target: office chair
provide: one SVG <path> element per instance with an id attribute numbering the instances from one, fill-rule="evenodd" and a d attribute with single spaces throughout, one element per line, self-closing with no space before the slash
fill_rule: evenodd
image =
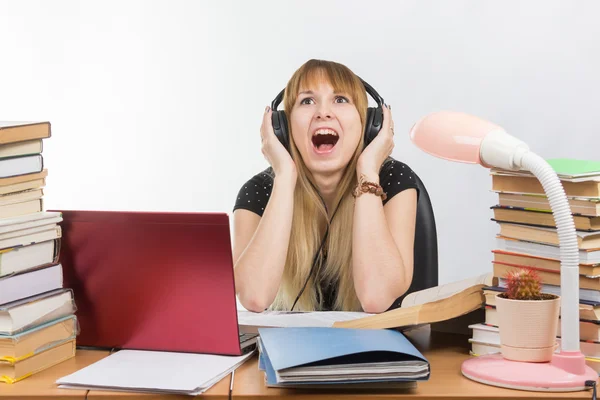
<path id="1" fill-rule="evenodd" d="M 405 296 L 413 292 L 428 288 L 433 287 L 438 285 L 438 256 L 437 235 L 435 219 L 431 202 L 427 191 L 421 179 L 414 173 L 415 178 L 419 189 L 419 196 L 417 206 L 414 248 L 414 269 L 412 282 L 408 290 L 405 294 L 394 301 L 390 309 L 399 307 Z"/>

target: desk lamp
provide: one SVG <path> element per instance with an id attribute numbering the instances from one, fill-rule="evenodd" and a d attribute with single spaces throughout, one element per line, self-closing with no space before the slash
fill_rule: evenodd
<path id="1" fill-rule="evenodd" d="M 530 391 L 572 391 L 583 390 L 598 379 L 598 374 L 586 364 L 584 355 L 579 350 L 579 252 L 573 217 L 563 188 L 555 172 L 545 160 L 529 150 L 525 143 L 507 133 L 500 127 L 490 122 L 465 113 L 445 111 L 428 114 L 417 122 L 410 131 L 411 140 L 426 153 L 448 160 L 482 165 L 487 168 L 494 167 L 510 170 L 528 170 L 540 181 L 548 198 L 556 224 L 559 238 L 561 269 L 561 348 L 549 362 L 523 362 L 504 359 L 501 354 L 483 355 L 466 360 L 461 367 L 463 375 L 470 379 L 489 385 Z"/>

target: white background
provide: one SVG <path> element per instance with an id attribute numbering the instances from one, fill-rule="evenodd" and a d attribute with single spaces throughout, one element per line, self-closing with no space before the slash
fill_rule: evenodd
<path id="1" fill-rule="evenodd" d="M 591 1 L 266 1 L 0 1 L 0 120 L 50 120 L 53 137 L 45 141 L 44 154 L 49 176 L 45 193 L 46 209 L 154 210 L 231 212 L 240 185 L 268 165 L 260 151 L 259 128 L 263 111 L 299 66 L 312 57 L 342 62 L 374 86 L 393 108 L 397 143 L 392 155 L 410 165 L 425 182 L 433 202 L 438 227 L 441 284 L 491 270 L 491 252 L 497 227 L 490 219 L 496 196 L 491 192 L 488 171 L 477 166 L 447 162 L 427 155 L 410 143 L 407 130 L 424 114 L 441 109 L 464 111 L 492 120 L 528 143 L 542 157 L 598 158 L 600 146 L 600 2 Z"/>

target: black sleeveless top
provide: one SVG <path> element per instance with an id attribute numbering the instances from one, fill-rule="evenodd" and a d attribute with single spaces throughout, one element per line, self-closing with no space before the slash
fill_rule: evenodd
<path id="1" fill-rule="evenodd" d="M 262 217 L 272 191 L 273 177 L 273 172 L 270 167 L 252 177 L 242 185 L 238 193 L 233 210 L 244 209 L 251 211 Z M 397 194 L 407 189 L 412 188 L 416 189 L 418 195 L 418 189 L 413 172 L 408 165 L 389 157 L 379 171 L 379 182 L 387 196 L 386 200 L 382 201 L 384 205 Z M 334 300 L 336 295 L 337 285 L 332 283 L 326 287 L 322 287 L 323 297 L 323 310 L 332 310 Z M 393 303 L 397 307 L 398 301 Z M 322 263 L 326 262 L 325 256 Z"/>

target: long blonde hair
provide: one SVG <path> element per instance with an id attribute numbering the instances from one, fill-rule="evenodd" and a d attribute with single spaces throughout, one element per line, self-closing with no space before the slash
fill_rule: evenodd
<path id="1" fill-rule="evenodd" d="M 341 178 L 333 204 L 339 205 L 329 229 L 327 242 L 324 246 L 327 256 L 327 262 L 322 266 L 318 263 L 302 295 L 293 309 L 298 310 L 318 310 L 322 308 L 323 298 L 320 283 L 337 285 L 336 296 L 332 307 L 337 310 L 361 310 L 361 306 L 355 292 L 352 271 L 352 231 L 354 207 L 354 199 L 351 194 L 353 187 L 357 184 L 356 165 L 364 145 L 364 135 L 361 134 L 359 143 Z M 270 309 L 289 310 L 309 275 L 314 256 L 318 249 L 334 209 L 327 210 L 317 190 L 312 174 L 305 164 L 292 138 L 291 131 L 291 124 L 288 124 L 290 137 L 290 151 L 299 173 L 294 193 L 294 206 L 290 240 L 280 288 Z M 359 112 L 363 133 L 365 127 L 368 103 L 364 86 L 358 77 L 347 67 L 339 63 L 314 59 L 306 62 L 294 73 L 285 88 L 283 105 L 289 121 L 300 87 L 309 87 L 321 80 L 327 80 L 336 92 L 348 93 Z"/>

